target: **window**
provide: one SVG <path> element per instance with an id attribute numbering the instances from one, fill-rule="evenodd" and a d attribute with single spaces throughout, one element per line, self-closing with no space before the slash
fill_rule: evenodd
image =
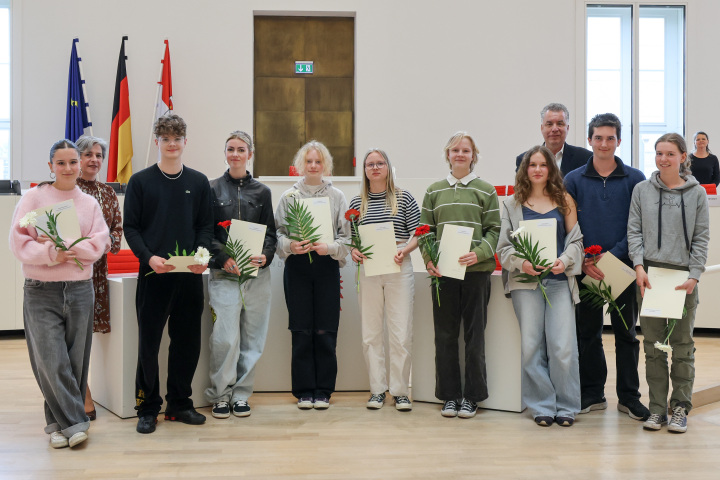
<path id="1" fill-rule="evenodd" d="M 654 159 L 654 143 L 663 133 L 676 132 L 684 136 L 684 6 L 635 5 L 588 5 L 586 12 L 586 113 L 588 122 L 597 113 L 614 112 L 623 122 L 622 142 L 617 154 L 626 162 L 642 170 L 647 176 L 656 170 Z"/>
<path id="2" fill-rule="evenodd" d="M 10 86 L 10 18 L 8 0 L 0 0 L 0 179 L 10 179 L 10 105 L 11 101 Z"/>

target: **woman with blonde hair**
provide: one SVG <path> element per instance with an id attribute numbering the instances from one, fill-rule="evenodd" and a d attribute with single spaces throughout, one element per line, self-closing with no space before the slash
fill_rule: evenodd
<path id="1" fill-rule="evenodd" d="M 522 372 L 522 399 L 539 426 L 550 426 L 554 421 L 563 426 L 573 426 L 575 416 L 580 410 L 580 383 L 574 305 L 580 301 L 578 285 L 575 276 L 581 273 L 584 254 L 581 234 L 574 200 L 565 190 L 561 173 L 551 151 L 543 146 L 536 146 L 526 152 L 517 172 L 514 196 L 505 200 L 502 210 L 501 234 L 498 244 L 498 256 L 503 267 L 508 273 L 504 289 L 510 293 L 521 330 Z M 538 287 L 538 283 L 524 283 L 519 275 L 539 276 L 545 268 L 535 268 L 529 261 L 519 258 L 511 237 L 513 231 L 518 229 L 522 220 L 555 219 L 557 223 L 556 231 L 557 251 L 550 253 L 558 257 L 550 267 L 551 271 L 542 281 L 544 292 Z"/>
<path id="2" fill-rule="evenodd" d="M 340 313 L 340 268 L 345 265 L 350 237 L 349 223 L 344 216 L 348 206 L 345 197 L 326 177 L 332 173 L 332 157 L 324 144 L 314 140 L 302 146 L 294 157 L 294 166 L 302 177 L 281 196 L 275 215 L 278 236 L 277 253 L 280 258 L 285 260 L 284 279 L 285 297 L 289 315 L 289 326 L 292 336 L 292 354 L 291 365 L 292 393 L 298 399 L 297 406 L 301 409 L 327 409 L 330 405 L 330 397 L 334 392 L 337 373 L 336 347 Z M 287 219 L 289 206 L 300 199 L 327 197 L 330 205 L 333 240 L 328 243 L 322 242 L 298 241 L 290 238 Z"/>
<path id="3" fill-rule="evenodd" d="M 440 242 L 445 226 L 452 224 L 473 229 L 470 251 L 457 259 L 458 263 L 466 268 L 464 280 L 445 277 L 424 251 L 424 261 L 430 276 L 440 277 L 442 282 L 438 300 L 433 287 L 432 294 L 436 357 L 436 397 L 444 402 L 441 413 L 445 417 L 473 418 L 476 414 L 477 404 L 488 397 L 485 357 L 485 329 L 487 322 L 487 308 L 490 292 L 490 276 L 497 266 L 494 258 L 500 227 L 500 218 L 497 193 L 492 185 L 480 179 L 473 171 L 478 159 L 478 150 L 471 136 L 462 130 L 451 137 L 444 148 L 445 159 L 451 170 L 446 178 L 429 186 L 423 200 L 420 223 L 429 226 Z M 461 322 L 464 330 L 465 352 L 465 382 L 462 386 L 459 359 L 458 338 Z"/>
<path id="4" fill-rule="evenodd" d="M 417 239 L 414 235 L 420 215 L 417 203 L 410 193 L 395 186 L 391 164 L 386 153 L 379 149 L 372 149 L 367 152 L 363 161 L 363 181 L 360 195 L 353 198 L 349 207 L 360 212 L 358 225 L 365 225 L 392 222 L 398 251 L 394 257 L 394 262 L 402 268 L 400 272 L 368 277 L 362 268 L 360 274 L 359 304 L 361 309 L 363 349 L 370 382 L 371 396 L 367 403 L 367 408 L 376 409 L 382 408 L 387 389 L 394 398 L 396 410 L 412 410 L 412 405 L 409 398 L 412 334 L 412 316 L 414 293 L 414 277 L 410 254 L 417 246 Z M 353 262 L 362 263 L 367 257 L 354 247 L 350 252 Z M 389 340 L 389 351 L 385 352 L 384 341 L 386 332 Z M 390 365 L 388 378 L 386 362 Z"/>

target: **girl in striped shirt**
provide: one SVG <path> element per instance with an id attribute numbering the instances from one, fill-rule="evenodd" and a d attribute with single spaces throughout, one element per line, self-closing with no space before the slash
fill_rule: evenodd
<path id="1" fill-rule="evenodd" d="M 362 323 L 363 349 L 370 381 L 371 395 L 366 407 L 373 409 L 382 408 L 387 390 L 394 398 L 396 410 L 406 411 L 413 409 L 409 397 L 409 385 L 411 365 L 412 318 L 414 292 L 414 278 L 410 254 L 417 246 L 417 238 L 413 235 L 419 223 L 420 212 L 417 203 L 410 193 L 395 186 L 388 156 L 382 149 L 371 149 L 365 156 L 363 163 L 365 173 L 360 195 L 353 198 L 349 207 L 360 212 L 359 225 L 392 222 L 398 251 L 393 260 L 401 267 L 401 272 L 367 277 L 361 268 L 359 299 Z M 353 261 L 362 263 L 366 256 L 353 247 L 351 254 Z M 385 328 L 389 339 L 389 352 L 385 352 L 384 346 Z M 388 379 L 386 361 L 390 364 Z"/>

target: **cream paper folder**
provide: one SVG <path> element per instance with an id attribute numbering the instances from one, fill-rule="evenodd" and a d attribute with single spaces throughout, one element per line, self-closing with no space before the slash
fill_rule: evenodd
<path id="1" fill-rule="evenodd" d="M 372 246 L 370 250 L 372 256 L 364 260 L 363 263 L 365 276 L 374 276 L 393 273 L 399 273 L 401 270 L 400 266 L 395 263 L 394 258 L 397 253 L 397 245 L 394 232 L 394 227 L 392 222 L 385 222 L 376 224 L 360 225 L 358 229 L 362 242 L 363 247 Z"/>
<path id="2" fill-rule="evenodd" d="M 675 290 L 676 287 L 684 283 L 689 277 L 688 271 L 662 268 L 649 266 L 648 271 L 648 280 L 652 288 L 646 288 L 642 302 L 641 316 L 674 319 L 681 319 L 686 296 L 686 290 Z"/>
<path id="3" fill-rule="evenodd" d="M 441 275 L 456 279 L 463 280 L 465 275 L 466 266 L 459 263 L 459 258 L 470 251 L 474 229 L 471 227 L 465 227 L 449 224 L 444 226 L 440 243 L 440 256 L 437 267 Z"/>

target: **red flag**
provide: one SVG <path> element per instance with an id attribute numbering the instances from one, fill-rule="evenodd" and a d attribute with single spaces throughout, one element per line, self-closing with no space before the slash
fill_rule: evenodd
<path id="1" fill-rule="evenodd" d="M 160 81 L 157 83 L 160 85 L 156 105 L 156 111 L 155 120 L 168 113 L 173 110 L 172 95 L 172 85 L 171 66 L 168 40 L 164 40 L 165 46 L 164 58 L 161 60 L 162 68 Z"/>
<path id="2" fill-rule="evenodd" d="M 132 173 L 132 161 L 133 153 L 131 131 L 128 82 L 126 70 L 126 59 L 124 47 L 124 42 L 129 38 L 123 35 L 122 39 L 117 72 L 113 107 L 111 131 L 110 146 L 108 157 L 108 165 L 107 182 L 117 181 L 121 183 L 127 183 Z"/>

